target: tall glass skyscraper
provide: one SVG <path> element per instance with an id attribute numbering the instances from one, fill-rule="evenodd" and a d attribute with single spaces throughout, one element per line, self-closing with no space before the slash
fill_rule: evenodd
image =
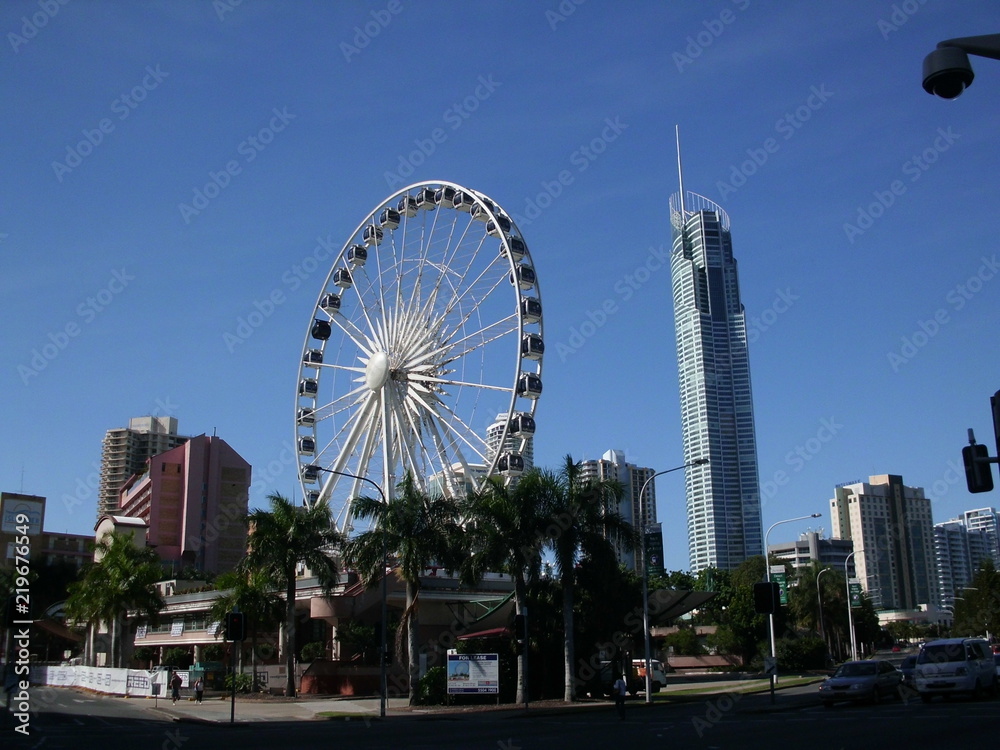
<path id="1" fill-rule="evenodd" d="M 686 469 L 687 518 L 690 568 L 693 573 L 708 567 L 734 569 L 751 556 L 764 554 L 755 432 L 744 309 L 741 304 L 736 262 L 733 257 L 729 217 L 716 203 L 693 193 L 684 193 L 683 187 L 669 200 L 673 233 L 671 268 L 680 393 L 684 463 L 707 457 L 710 463 Z"/>

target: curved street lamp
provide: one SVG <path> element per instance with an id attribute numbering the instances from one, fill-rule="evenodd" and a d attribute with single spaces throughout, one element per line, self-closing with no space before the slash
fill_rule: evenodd
<path id="1" fill-rule="evenodd" d="M 384 718 L 386 714 L 387 692 L 387 672 L 386 668 L 387 656 L 387 576 L 386 569 L 388 562 L 386 531 L 383 524 L 382 533 L 382 569 L 381 592 L 381 622 L 380 645 L 380 717 Z M 370 478 L 342 471 L 334 470 L 318 466 L 313 466 L 316 470 L 350 478 L 370 484 L 378 491 L 383 505 L 387 505 L 387 499 L 382 487 Z"/>
<path id="2" fill-rule="evenodd" d="M 764 534 L 764 556 L 766 579 L 767 583 L 771 583 L 768 544 L 768 537 L 770 533 L 776 526 L 808 519 L 821 517 L 821 513 L 814 513 L 809 515 L 778 521 L 771 525 Z M 772 611 L 769 616 L 770 656 L 771 654 L 772 663 L 776 663 L 776 648 L 774 614 Z M 776 678 L 776 673 L 772 672 L 769 679 L 770 685 L 771 703 L 775 702 L 774 693 Z"/>
<path id="3" fill-rule="evenodd" d="M 648 597 L 648 564 L 646 546 L 647 517 L 646 510 L 645 492 L 648 485 L 655 477 L 680 470 L 692 466 L 709 464 L 709 458 L 699 458 L 680 466 L 654 473 L 647 478 L 640 489 L 640 513 L 642 525 L 642 544 L 643 586 L 642 590 L 645 657 L 645 703 L 652 704 L 651 685 L 651 651 Z"/>
<path id="4" fill-rule="evenodd" d="M 857 661 L 857 654 L 855 632 L 853 620 L 853 615 L 850 597 L 850 576 L 848 572 L 848 564 L 853 556 L 859 552 L 864 553 L 864 549 L 860 549 L 850 552 L 845 559 L 845 572 L 847 600 L 849 623 L 849 633 L 851 644 L 852 661 Z"/>

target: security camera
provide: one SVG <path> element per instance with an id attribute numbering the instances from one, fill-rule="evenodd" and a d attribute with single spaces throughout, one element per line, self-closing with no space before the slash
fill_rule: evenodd
<path id="1" fill-rule="evenodd" d="M 953 99 L 959 96 L 973 82 L 974 74 L 966 52 L 958 47 L 947 47 L 940 47 L 925 57 L 923 64 L 923 88 L 929 93 L 945 99 Z"/>

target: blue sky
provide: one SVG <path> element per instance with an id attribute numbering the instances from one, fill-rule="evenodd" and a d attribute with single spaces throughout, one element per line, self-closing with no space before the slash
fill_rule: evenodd
<path id="1" fill-rule="evenodd" d="M 678 189 L 673 126 L 680 126 L 685 187 L 718 202 L 729 212 L 750 336 L 764 524 L 816 511 L 825 514 L 811 525 L 829 530 L 828 501 L 836 484 L 891 472 L 928 491 L 938 522 L 969 508 L 998 504 L 994 495 L 971 496 L 957 470 L 968 426 L 994 451 L 988 398 L 1000 385 L 1000 309 L 997 117 L 1000 112 L 1000 62 L 972 57 L 977 80 L 951 103 L 921 90 L 921 59 L 942 39 L 995 32 L 996 5 L 984 1 L 786 3 L 745 0 L 697 2 L 265 2 L 20 2 L 0 6 L 4 171 L 0 180 L 0 285 L 9 311 L 0 330 L 2 414 L 0 489 L 48 496 L 46 529 L 89 534 L 95 522 L 95 472 L 104 432 L 150 412 L 177 416 L 182 434 L 218 433 L 255 466 L 254 505 L 272 490 L 298 494 L 284 447 L 292 441 L 295 379 L 302 341 L 327 270 L 306 262 L 320 242 L 342 245 L 366 214 L 399 188 L 420 180 L 447 180 L 482 191 L 514 215 L 532 251 L 545 307 L 545 390 L 537 410 L 536 463 L 555 468 L 564 454 L 591 459 L 614 447 L 637 463 L 661 470 L 681 463 L 681 441 L 669 271 L 660 261 L 670 242 L 668 196 Z M 668 568 L 688 568 L 682 480 L 678 472 L 656 482 Z M 774 531 L 772 544 L 808 528 L 803 522 Z"/>

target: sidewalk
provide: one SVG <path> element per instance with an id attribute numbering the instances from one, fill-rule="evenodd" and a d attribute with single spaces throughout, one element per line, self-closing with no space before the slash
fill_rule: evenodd
<path id="1" fill-rule="evenodd" d="M 229 697 L 215 694 L 198 704 L 186 696 L 175 704 L 168 699 L 141 699 L 144 708 L 173 720 L 214 723 L 233 723 L 245 725 L 273 721 L 356 720 L 367 721 L 380 720 L 380 698 L 376 696 L 343 697 L 339 696 L 305 696 L 297 699 L 237 697 L 234 710 Z M 710 700 L 716 695 L 744 693 L 738 703 L 738 711 L 780 711 L 820 703 L 814 689 L 798 694 L 782 695 L 783 689 L 801 685 L 790 676 L 778 681 L 775 703 L 771 703 L 766 678 L 719 679 L 713 675 L 687 677 L 682 681 L 672 681 L 654 697 L 653 707 L 664 707 L 671 703 Z M 568 704 L 559 700 L 533 701 L 526 711 L 521 705 L 505 704 L 498 706 L 494 704 L 455 706 L 428 706 L 410 707 L 406 696 L 387 699 L 386 718 L 432 719 L 437 718 L 472 718 L 486 714 L 511 718 L 536 716 L 570 710 L 610 710 L 613 704 L 608 700 L 582 700 Z M 629 699 L 629 705 L 645 704 L 642 695 Z"/>

